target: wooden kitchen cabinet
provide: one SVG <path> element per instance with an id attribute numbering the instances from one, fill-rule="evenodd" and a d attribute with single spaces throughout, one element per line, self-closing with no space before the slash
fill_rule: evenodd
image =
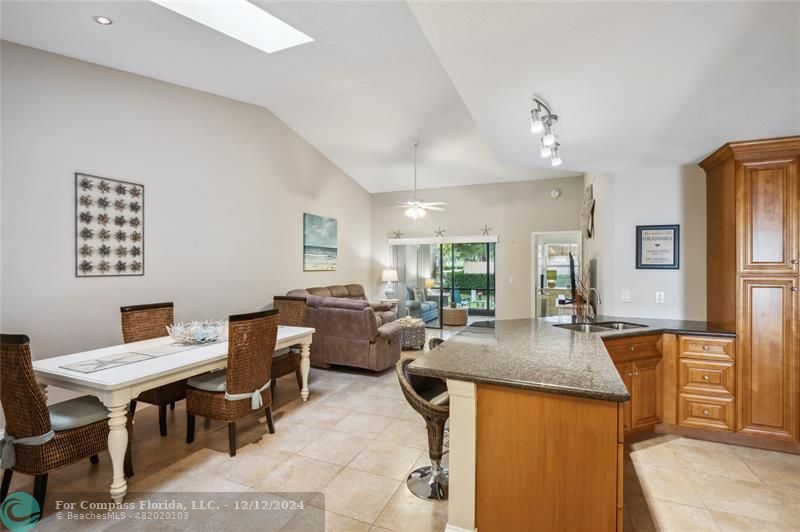
<path id="1" fill-rule="evenodd" d="M 637 337 L 613 338 L 604 341 L 618 372 L 632 399 L 623 405 L 623 424 L 625 432 L 661 423 L 662 403 L 661 354 L 657 347 L 660 335 L 635 336 Z"/>
<path id="2" fill-rule="evenodd" d="M 647 360 L 633 361 L 632 366 L 633 372 L 632 387 L 633 391 L 632 412 L 632 423 L 634 429 L 657 424 L 661 421 L 661 402 L 662 396 L 660 372 L 660 358 L 652 358 Z"/>
<path id="3" fill-rule="evenodd" d="M 739 274 L 796 274 L 798 270 L 798 224 L 800 219 L 797 202 L 797 176 L 798 156 L 793 156 L 768 157 L 764 160 L 742 161 L 737 172 L 737 187 L 740 191 L 737 204 L 740 248 Z"/>
<path id="4" fill-rule="evenodd" d="M 737 369 L 738 393 L 738 431 L 771 438 L 796 440 L 798 433 L 798 357 L 797 334 L 795 328 L 797 321 L 797 302 L 798 278 L 794 276 L 767 278 L 742 278 L 740 284 L 741 302 L 739 319 L 740 329 Z"/>
<path id="5" fill-rule="evenodd" d="M 632 363 L 628 362 L 621 363 L 616 363 L 615 366 L 622 379 L 625 386 L 630 394 L 633 388 L 632 384 L 633 380 L 633 372 Z M 622 420 L 624 432 L 629 431 L 632 427 L 632 401 L 628 401 L 623 404 Z"/>
<path id="6" fill-rule="evenodd" d="M 800 327 L 798 323 L 798 289 L 800 285 L 800 136 L 728 143 L 699 163 L 706 173 L 707 195 L 707 320 L 718 325 L 735 328 L 737 338 L 734 380 L 726 372 L 715 374 L 710 366 L 706 374 L 709 381 L 719 378 L 718 391 L 734 386 L 733 403 L 708 393 L 699 398 L 695 396 L 697 389 L 687 390 L 679 408 L 685 424 L 703 423 L 701 418 L 715 418 L 709 422 L 721 430 L 734 430 L 738 437 L 768 441 L 785 449 L 800 453 Z M 704 373 L 695 371 L 689 378 L 702 377 Z M 723 352 L 718 352 L 720 362 L 724 361 Z"/>

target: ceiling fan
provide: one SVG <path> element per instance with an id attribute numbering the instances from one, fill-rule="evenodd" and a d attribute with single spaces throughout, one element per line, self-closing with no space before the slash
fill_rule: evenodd
<path id="1" fill-rule="evenodd" d="M 426 211 L 446 211 L 443 207 L 447 203 L 442 201 L 434 202 L 425 202 L 417 197 L 417 150 L 419 143 L 418 139 L 413 142 L 414 154 L 414 170 L 413 193 L 413 199 L 408 201 L 396 204 L 393 208 L 405 208 L 404 214 L 408 217 L 414 219 L 422 218 L 426 215 Z"/>

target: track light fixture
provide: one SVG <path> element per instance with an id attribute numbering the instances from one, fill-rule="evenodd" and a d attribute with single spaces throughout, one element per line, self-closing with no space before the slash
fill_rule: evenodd
<path id="1" fill-rule="evenodd" d="M 546 158 L 550 157 L 551 153 L 551 147 L 547 146 L 545 146 L 542 139 L 541 138 L 539 142 L 540 146 L 540 154 L 542 158 Z"/>
<path id="2" fill-rule="evenodd" d="M 557 166 L 563 163 L 557 150 L 559 146 L 554 130 L 554 125 L 558 120 L 558 116 L 552 113 L 551 108 L 539 97 L 532 97 L 533 107 L 530 112 L 530 128 L 532 133 L 537 134 L 542 133 L 539 144 L 541 157 L 545 158 L 549 157 L 552 166 Z"/>
<path id="3" fill-rule="evenodd" d="M 562 161 L 559 154 L 559 145 L 557 142 L 551 149 L 550 157 L 551 165 L 554 166 L 558 166 L 562 164 Z"/>

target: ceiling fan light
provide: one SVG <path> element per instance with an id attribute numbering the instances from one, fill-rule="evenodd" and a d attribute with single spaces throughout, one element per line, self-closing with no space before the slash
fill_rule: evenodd
<path id="1" fill-rule="evenodd" d="M 425 210 L 420 207 L 416 206 L 412 206 L 405 210 L 405 215 L 412 219 L 416 219 L 421 218 L 425 216 Z"/>
<path id="2" fill-rule="evenodd" d="M 547 147 L 552 147 L 555 143 L 555 135 L 551 133 L 547 134 L 542 137 L 542 144 Z"/>
<path id="3" fill-rule="evenodd" d="M 544 123 L 542 122 L 540 110 L 537 108 L 531 110 L 530 115 L 530 124 L 531 132 L 535 134 L 541 132 L 544 128 Z"/>

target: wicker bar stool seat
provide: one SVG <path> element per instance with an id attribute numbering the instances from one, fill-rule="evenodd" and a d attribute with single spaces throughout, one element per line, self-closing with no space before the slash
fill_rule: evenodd
<path id="1" fill-rule="evenodd" d="M 129 343 L 167 336 L 167 327 L 172 324 L 174 319 L 173 302 L 149 304 L 120 307 L 121 316 L 123 341 Z M 186 393 L 186 380 L 184 379 L 141 392 L 137 398 L 130 402 L 130 412 L 134 415 L 137 401 L 158 406 L 159 410 L 159 428 L 161 436 L 167 436 L 167 405 L 174 409 L 176 402 L 185 399 Z"/>
<path id="2" fill-rule="evenodd" d="M 414 360 L 404 359 L 397 362 L 396 370 L 402 391 L 410 406 L 424 418 L 426 424 L 428 439 L 428 449 L 431 466 L 425 466 L 412 472 L 407 479 L 407 485 L 410 491 L 419 498 L 430 500 L 447 500 L 449 488 L 448 471 L 440 465 L 444 452 L 444 443 L 445 425 L 449 417 L 449 397 L 445 381 L 436 378 L 413 375 L 408 370 L 408 365 Z"/>
<path id="3" fill-rule="evenodd" d="M 228 426 L 230 456 L 236 456 L 236 421 L 264 409 L 269 433 L 275 432 L 272 416 L 272 403 L 271 370 L 277 337 L 278 319 L 278 309 L 259 312 L 229 316 L 227 368 L 188 379 L 186 404 L 187 416 L 187 443 L 194 442 L 195 416 L 199 415 L 225 422 Z"/>
<path id="4" fill-rule="evenodd" d="M 276 380 L 281 377 L 295 373 L 298 389 L 302 389 L 302 377 L 300 367 L 300 345 L 276 351 L 273 355 L 272 370 L 272 388 L 274 397 L 276 386 Z M 279 310 L 278 321 L 279 325 L 301 327 L 305 326 L 306 302 L 305 297 L 285 296 L 275 296 L 273 302 L 273 308 Z"/>
<path id="5" fill-rule="evenodd" d="M 92 463 L 98 463 L 97 453 L 107 449 L 109 430 L 107 420 L 108 411 L 96 397 L 84 396 L 52 405 L 48 408 L 45 396 L 37 382 L 33 371 L 28 337 L 24 335 L 2 335 L 0 337 L 0 398 L 6 419 L 5 435 L 0 446 L 0 466 L 5 469 L 0 490 L 0 501 L 4 500 L 8 493 L 13 474 L 17 472 L 35 476 L 34 497 L 39 504 L 40 510 L 44 508 L 48 473 L 89 457 Z M 126 456 L 126 470 L 131 469 L 130 456 Z"/>

